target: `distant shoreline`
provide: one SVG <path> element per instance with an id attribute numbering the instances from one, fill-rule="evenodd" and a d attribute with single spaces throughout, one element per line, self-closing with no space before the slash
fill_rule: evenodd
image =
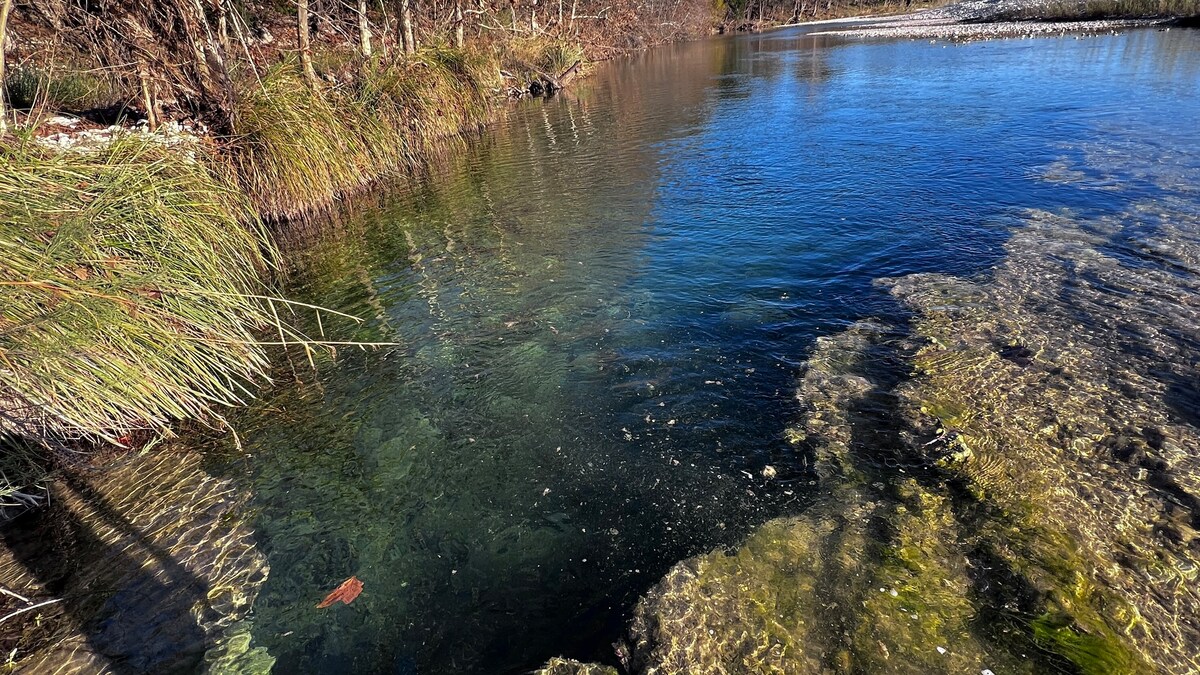
<path id="1" fill-rule="evenodd" d="M 957 41 L 973 41 L 983 39 L 1049 37 L 1068 34 L 1100 34 L 1134 28 L 1142 28 L 1165 24 L 1174 19 L 1111 19 L 1072 21 L 1040 21 L 1036 20 L 981 22 L 930 22 L 926 20 L 911 19 L 899 21 L 893 20 L 880 21 L 846 30 L 822 31 L 812 35 L 867 38 L 935 39 Z"/>
<path id="2" fill-rule="evenodd" d="M 818 35 L 867 38 L 937 39 L 957 41 L 969 41 L 998 38 L 1025 38 L 1072 34 L 1102 34 L 1124 29 L 1185 24 L 1200 15 L 1200 3 L 1189 0 L 1167 0 L 1152 6 L 1140 4 L 1141 0 L 1082 0 L 1075 2 L 1056 2 L 1044 0 L 966 0 L 938 8 L 891 16 L 879 16 L 860 19 L 861 25 L 842 30 L 821 31 L 813 34 Z"/>

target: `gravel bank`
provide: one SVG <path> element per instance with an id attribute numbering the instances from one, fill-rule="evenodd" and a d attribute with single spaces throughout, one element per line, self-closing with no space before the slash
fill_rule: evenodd
<path id="1" fill-rule="evenodd" d="M 1110 19 L 1079 21 L 1004 20 L 1015 15 L 1034 13 L 1039 6 L 1048 6 L 1046 0 L 967 0 L 942 7 L 904 15 L 880 18 L 842 30 L 823 31 L 815 34 L 865 38 L 918 38 L 963 41 L 1002 38 L 1050 36 L 1072 34 L 1106 34 L 1125 29 L 1155 25 L 1163 21 L 1151 19 Z"/>
<path id="2" fill-rule="evenodd" d="M 1153 20 L 1108 20 L 1061 22 L 1017 21 L 975 23 L 960 23 L 947 20 L 933 21 L 919 15 L 909 15 L 908 19 L 900 18 L 877 22 L 847 30 L 825 31 L 816 34 L 864 38 L 922 38 L 961 41 L 1019 37 L 1024 38 L 1072 34 L 1079 35 L 1111 34 L 1120 30 L 1154 25 L 1160 22 Z"/>

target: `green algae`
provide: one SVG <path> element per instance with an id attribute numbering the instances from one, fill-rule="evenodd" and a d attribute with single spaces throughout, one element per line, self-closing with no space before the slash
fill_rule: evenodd
<path id="1" fill-rule="evenodd" d="M 615 667 L 584 663 L 574 660 L 554 657 L 542 667 L 535 671 L 534 675 L 619 675 Z"/>
<path id="2" fill-rule="evenodd" d="M 1041 657 L 1017 658 L 978 627 L 978 608 L 972 601 L 971 563 L 961 542 L 966 539 L 948 497 L 909 477 L 888 485 L 872 482 L 879 470 L 863 461 L 868 448 L 854 434 L 858 408 L 869 403 L 879 390 L 877 382 L 864 376 L 885 330 L 877 324 L 863 323 L 833 338 L 819 340 L 807 364 L 798 392 L 806 411 L 792 435 L 797 445 L 810 444 L 829 494 L 801 514 L 768 522 L 734 550 L 719 550 L 679 563 L 636 607 L 624 653 L 626 669 L 638 673 L 877 673 L 1040 672 Z"/>
<path id="3" fill-rule="evenodd" d="M 1118 640 L 1081 632 L 1075 626 L 1074 620 L 1070 617 L 1059 614 L 1046 613 L 1034 620 L 1031 625 L 1036 639 L 1047 648 L 1063 656 L 1085 675 L 1121 675 L 1144 672 L 1147 666 L 1136 658 Z"/>
<path id="4" fill-rule="evenodd" d="M 1197 458 L 1181 450 L 1197 443 L 1196 429 L 1174 417 L 1160 374 L 1178 368 L 1177 347 L 1165 336 L 1194 330 L 1196 315 L 1176 304 L 1194 290 L 1192 279 L 1125 267 L 1105 254 L 1108 238 L 1122 227 L 1122 218 L 1090 222 L 1065 214 L 1034 213 L 1010 243 L 1007 261 L 984 283 L 923 274 L 892 281 L 893 293 L 916 310 L 915 332 L 927 341 L 912 359 L 918 376 L 898 392 L 914 428 L 912 446 L 943 469 L 970 497 L 980 544 L 1037 593 L 1042 610 L 1021 620 L 1038 645 L 1084 672 L 1186 671 L 1198 667 L 1196 609 L 1200 600 L 1188 586 L 1172 582 L 1166 594 L 1154 590 L 1154 577 L 1176 578 L 1197 566 L 1196 551 L 1187 546 L 1187 518 L 1180 528 L 1177 502 L 1191 500 Z M 1180 224 L 1197 222 L 1195 212 L 1159 212 L 1159 238 L 1171 241 L 1177 255 L 1190 259 L 1200 247 Z M 1102 321 L 1086 328 L 1080 322 L 1091 308 Z M 1128 338 L 1149 332 L 1160 337 L 1132 344 Z M 1079 284 L 1080 276 L 1103 282 Z M 1174 542 L 1160 533 L 1179 533 Z M 1138 219 L 1148 215 L 1135 206 Z"/>
<path id="5" fill-rule="evenodd" d="M 1067 214 L 1034 213 L 1009 244 L 1007 260 L 984 281 L 920 274 L 885 282 L 913 311 L 914 344 L 894 346 L 893 357 L 912 377 L 889 387 L 871 373 L 878 345 L 889 341 L 884 328 L 868 322 L 816 342 L 797 390 L 804 415 L 784 436 L 797 453 L 812 453 L 825 496 L 799 515 L 769 522 L 736 548 L 684 560 L 644 597 L 634 612 L 623 660 L 629 673 L 1048 672 L 1109 673 L 1192 672 L 1200 667 L 1195 512 L 1200 433 L 1172 407 L 1170 379 L 1194 376 L 1180 359 L 1179 337 L 1200 331 L 1200 315 L 1182 303 L 1200 291 L 1192 277 L 1118 265 L 1104 251 L 1123 226 L 1119 217 L 1091 223 Z M 1143 245 L 1191 263 L 1200 261 L 1200 215 L 1191 207 L 1154 214 L 1158 229 Z M 882 444 L 865 409 L 889 399 L 895 436 Z M 1135 205 L 1130 218 L 1150 219 L 1147 209 Z M 1090 325 L 1081 323 L 1088 316 L 1111 317 Z"/>
<path id="6" fill-rule="evenodd" d="M 267 675 L 272 672 L 276 660 L 264 647 L 253 645 L 252 622 L 248 620 L 241 620 L 230 625 L 205 655 L 203 671 L 206 675 Z"/>

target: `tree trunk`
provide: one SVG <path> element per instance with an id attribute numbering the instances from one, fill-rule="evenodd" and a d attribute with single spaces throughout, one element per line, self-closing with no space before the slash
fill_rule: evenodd
<path id="1" fill-rule="evenodd" d="M 7 26 L 13 0 L 0 0 L 0 47 L 0 134 L 7 132 L 7 114 L 6 89 L 3 85 L 6 81 L 6 60 Z"/>
<path id="2" fill-rule="evenodd" d="M 384 60 L 390 62 L 391 58 L 389 43 L 389 36 L 392 30 L 391 19 L 387 11 L 387 7 L 384 0 L 377 0 L 382 20 L 382 24 L 380 40 L 380 45 L 382 56 Z"/>
<path id="3" fill-rule="evenodd" d="M 369 59 L 372 55 L 372 46 L 371 41 L 372 37 L 367 14 L 367 7 L 366 0 L 358 0 L 358 23 L 361 53 L 365 59 Z"/>
<path id="4" fill-rule="evenodd" d="M 158 128 L 160 121 L 156 106 L 157 106 L 153 92 L 154 86 L 151 81 L 147 64 L 144 59 L 139 59 L 138 64 L 138 75 L 143 105 L 145 109 L 147 123 L 150 130 L 154 130 Z"/>
<path id="5" fill-rule="evenodd" d="M 302 74 L 309 85 L 315 88 L 317 84 L 317 78 L 312 61 L 309 28 L 308 0 L 297 0 L 297 14 L 298 24 L 297 29 L 298 45 Z"/>
<path id="6" fill-rule="evenodd" d="M 406 53 L 414 53 L 416 49 L 415 35 L 413 25 L 411 5 L 411 0 L 401 0 L 401 24 L 404 49 Z"/>
<path id="7" fill-rule="evenodd" d="M 222 51 L 226 54 L 230 53 L 231 45 L 231 36 L 229 26 L 227 0 L 218 0 L 215 2 L 217 17 L 217 37 Z"/>
<path id="8" fill-rule="evenodd" d="M 531 0 L 531 16 L 530 20 L 531 32 L 532 33 L 536 34 L 538 30 L 537 17 L 537 0 Z"/>
<path id="9" fill-rule="evenodd" d="M 463 49 L 465 40 L 464 35 L 464 17 L 462 4 L 463 0 L 455 0 L 454 15 L 455 28 L 454 39 L 455 47 L 459 49 Z"/>

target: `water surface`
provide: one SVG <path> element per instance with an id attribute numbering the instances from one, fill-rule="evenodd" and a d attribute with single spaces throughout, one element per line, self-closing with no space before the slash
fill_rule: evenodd
<path id="1" fill-rule="evenodd" d="M 1200 34 L 1187 31 L 952 45 L 923 42 L 846 42 L 790 30 L 672 46 L 602 66 L 565 96 L 517 105 L 491 134 L 470 144 L 417 185 L 293 245 L 292 295 L 367 318 L 354 337 L 397 345 L 366 354 L 344 350 L 313 373 L 298 361 L 239 423 L 246 457 L 225 467 L 252 487 L 256 530 L 271 570 L 253 613 L 253 638 L 278 658 L 277 672 L 522 673 L 556 654 L 613 662 L 611 644 L 638 596 L 680 558 L 739 541 L 768 518 L 802 511 L 822 488 L 811 461 L 784 433 L 797 420 L 796 377 L 815 340 L 868 317 L 903 324 L 907 313 L 875 279 L 925 272 L 972 276 L 995 266 L 1031 208 L 1097 219 L 1155 199 L 1200 202 L 1194 187 L 1200 149 Z M 366 586 L 356 603 L 316 612 L 314 603 L 352 573 Z M 1159 150 L 1165 160 L 1132 163 Z"/>

